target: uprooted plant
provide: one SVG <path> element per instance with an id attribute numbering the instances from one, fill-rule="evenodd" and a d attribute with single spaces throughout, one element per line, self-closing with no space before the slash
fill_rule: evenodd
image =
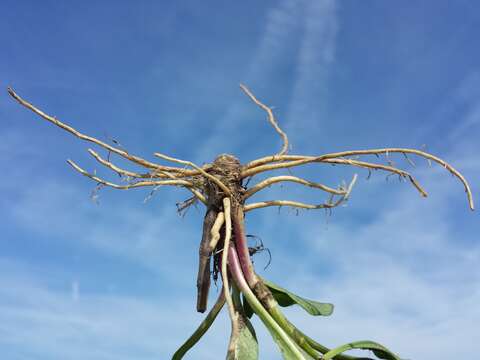
<path id="1" fill-rule="evenodd" d="M 71 160 L 67 161 L 74 169 L 96 182 L 98 187 L 104 186 L 125 190 L 133 188 L 152 187 L 154 191 L 161 186 L 174 186 L 186 188 L 192 193 L 192 197 L 177 205 L 180 212 L 198 201 L 206 206 L 202 237 L 199 249 L 199 265 L 197 279 L 197 311 L 205 312 L 212 273 L 215 280 L 220 273 L 223 285 L 220 295 L 204 320 L 193 334 L 173 355 L 173 359 L 181 359 L 199 340 L 212 324 L 222 307 L 227 303 L 231 324 L 231 334 L 227 352 L 227 359 L 249 360 L 258 358 L 258 348 L 255 332 L 249 320 L 253 314 L 257 315 L 269 331 L 285 359 L 336 359 L 341 360 L 366 359 L 343 354 L 346 350 L 357 349 L 371 350 L 378 358 L 399 360 L 398 356 L 380 344 L 370 341 L 353 342 L 333 349 L 325 347 L 302 332 L 285 317 L 280 308 L 296 304 L 312 315 L 329 316 L 333 310 L 333 305 L 309 300 L 296 295 L 257 275 L 251 260 L 252 249 L 248 247 L 244 223 L 245 213 L 264 207 L 283 206 L 304 209 L 331 209 L 346 202 L 358 176 L 354 175 L 349 184 L 334 188 L 291 175 L 271 176 L 249 188 L 244 185 L 244 181 L 267 171 L 291 168 L 311 163 L 346 165 L 371 170 L 379 170 L 409 181 L 424 198 L 428 194 L 410 173 L 394 165 L 389 159 L 389 155 L 396 153 L 403 155 L 408 162 L 413 165 L 409 155 L 418 156 L 439 164 L 460 180 L 465 188 L 470 208 L 474 209 L 473 199 L 468 183 L 462 175 L 445 161 L 424 151 L 405 148 L 385 148 L 365 150 L 354 150 L 325 154 L 317 156 L 287 155 L 289 144 L 287 136 L 279 126 L 271 109 L 256 98 L 244 85 L 240 87 L 252 101 L 267 113 L 268 120 L 282 139 L 284 145 L 277 154 L 260 158 L 242 165 L 234 155 L 220 154 L 212 163 L 201 166 L 159 153 L 153 154 L 158 158 L 181 166 L 161 165 L 131 154 L 122 148 L 108 144 L 96 138 L 84 134 L 54 117 L 48 115 L 20 97 L 9 87 L 8 93 L 22 105 L 48 121 L 81 139 L 94 143 L 108 152 L 105 158 L 91 148 L 87 150 L 99 163 L 116 173 L 124 180 L 120 185 L 103 179 L 93 173 L 87 172 Z M 293 182 L 329 193 L 328 200 L 320 204 L 311 204 L 287 200 L 276 200 L 246 203 L 253 195 L 265 188 L 280 182 Z M 143 173 L 126 170 L 114 164 L 109 158 L 112 153 L 146 169 Z M 386 156 L 386 164 L 359 160 L 364 155 Z M 219 354 L 211 354 L 217 359 Z"/>

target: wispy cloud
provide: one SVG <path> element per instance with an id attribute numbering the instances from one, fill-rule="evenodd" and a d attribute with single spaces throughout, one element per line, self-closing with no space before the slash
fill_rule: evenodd
<path id="1" fill-rule="evenodd" d="M 274 89 L 275 78 L 281 75 L 281 64 L 291 61 L 292 56 L 294 57 L 299 35 L 296 30 L 303 19 L 301 10 L 305 6 L 304 2 L 296 0 L 284 0 L 268 9 L 264 15 L 264 22 L 263 31 L 258 40 L 258 46 L 253 51 L 243 79 L 238 79 L 253 89 L 260 98 L 264 98 L 263 89 Z M 249 103 L 239 89 L 237 94 L 232 103 L 227 109 L 222 121 L 215 126 L 197 154 L 201 159 L 207 159 L 213 155 L 227 151 L 238 152 L 238 147 L 246 143 L 246 138 L 236 136 L 247 128 L 251 130 L 267 124 L 263 119 L 265 115 L 256 109 L 254 104 Z M 258 114 L 252 119 L 251 113 Z M 261 146 L 260 141 L 257 145 Z"/>
<path id="2" fill-rule="evenodd" d="M 309 134 L 317 132 L 322 125 L 322 115 L 326 101 L 326 97 L 328 86 L 328 74 L 335 57 L 335 45 L 338 28 L 336 2 L 325 0 L 308 2 L 303 10 L 303 35 L 299 40 L 299 49 L 296 55 L 297 59 L 295 66 L 295 79 L 288 114 L 289 121 L 287 127 L 289 133 L 294 140 L 300 130 L 301 135 L 305 134 L 305 129 L 308 129 Z"/>
<path id="3" fill-rule="evenodd" d="M 480 102 L 479 98 L 480 94 L 480 71 L 475 71 L 467 76 L 460 85 L 460 86 L 455 95 L 454 105 L 457 105 L 459 111 L 463 114 L 462 118 L 463 118 L 462 122 L 456 126 L 453 132 L 449 136 L 450 141 L 457 142 L 462 139 L 460 138 L 465 136 L 466 131 L 476 131 L 480 133 L 478 127 L 480 123 Z"/>
<path id="4" fill-rule="evenodd" d="M 240 80 L 251 86 L 257 96 L 269 106 L 280 108 L 284 115 L 284 119 L 279 119 L 282 127 L 286 128 L 293 139 L 298 138 L 298 130 L 303 134 L 306 128 L 314 132 L 320 125 L 321 102 L 325 95 L 329 65 L 333 62 L 337 29 L 337 16 L 335 2 L 330 0 L 314 1 L 284 0 L 266 11 L 264 30 L 258 41 L 258 46 L 253 53 L 245 78 Z M 236 136 L 247 128 L 251 131 L 268 128 L 264 113 L 253 105 L 239 91 L 238 96 L 228 109 L 222 122 L 216 126 L 198 154 L 202 155 L 215 153 L 215 148 L 224 153 L 225 149 L 235 152 L 239 146 L 244 145 L 242 153 L 252 155 L 266 148 L 271 149 L 270 138 L 278 143 L 279 139 L 274 131 L 261 133 L 268 136 L 257 142 L 253 148 L 249 137 L 240 137 Z M 271 104 L 267 98 L 275 96 L 277 103 Z M 276 84 L 279 77 L 283 79 L 281 89 Z M 302 127 L 298 128 L 298 119 L 302 119 Z M 286 101 L 282 105 L 279 101 Z"/>
<path id="5" fill-rule="evenodd" d="M 254 82 L 260 85 L 263 81 L 267 81 L 275 75 L 275 70 L 279 65 L 287 57 L 295 56 L 298 49 L 298 31 L 301 26 L 306 2 L 297 0 L 283 0 L 273 7 L 267 10 L 265 17 L 265 24 L 263 33 L 259 39 L 258 46 L 252 57 L 251 63 L 249 65 L 247 77 L 248 82 Z M 269 87 L 267 83 L 262 86 Z"/>

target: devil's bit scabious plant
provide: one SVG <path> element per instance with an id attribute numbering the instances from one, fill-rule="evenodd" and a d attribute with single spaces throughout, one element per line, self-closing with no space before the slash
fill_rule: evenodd
<path id="1" fill-rule="evenodd" d="M 404 148 L 386 148 L 363 150 L 352 150 L 315 156 L 287 155 L 289 144 L 287 136 L 279 126 L 270 108 L 258 100 L 245 85 L 239 85 L 244 93 L 268 115 L 268 120 L 282 139 L 283 147 L 277 154 L 257 159 L 242 165 L 234 155 L 221 154 L 210 164 L 199 166 L 189 161 L 182 160 L 158 153 L 153 154 L 161 159 L 182 166 L 167 166 L 145 160 L 117 146 L 113 146 L 93 137 L 85 135 L 54 117 L 48 115 L 20 97 L 9 87 L 8 93 L 22 105 L 46 120 L 82 139 L 93 143 L 107 150 L 109 156 L 103 157 L 92 149 L 87 150 L 98 162 L 114 171 L 125 181 L 121 184 L 112 183 L 86 171 L 71 160 L 67 161 L 74 169 L 97 183 L 97 188 L 105 186 L 124 190 L 132 188 L 153 187 L 152 193 L 161 186 L 171 186 L 184 187 L 192 193 L 192 197 L 177 205 L 180 212 L 199 201 L 205 205 L 206 209 L 199 252 L 199 265 L 197 279 L 197 311 L 205 312 L 212 273 L 215 279 L 221 274 L 223 286 L 218 298 L 204 320 L 193 334 L 173 355 L 174 360 L 182 359 L 186 352 L 194 346 L 209 328 L 222 308 L 227 303 L 231 324 L 231 334 L 227 352 L 227 359 L 250 360 L 258 358 L 258 348 L 255 332 L 249 320 L 254 313 L 259 317 L 270 333 L 285 359 L 335 359 L 340 360 L 369 359 L 349 356 L 342 353 L 352 349 L 370 350 L 379 359 L 399 360 L 398 356 L 380 344 L 370 341 L 357 341 L 332 349 L 325 347 L 302 332 L 285 317 L 280 308 L 296 304 L 314 316 L 330 316 L 333 310 L 333 304 L 317 302 L 300 297 L 257 275 L 251 260 L 252 249 L 248 247 L 244 224 L 245 213 L 261 208 L 275 206 L 286 206 L 303 209 L 330 209 L 346 203 L 357 178 L 355 174 L 349 184 L 335 188 L 290 175 L 272 176 L 247 189 L 243 184 L 244 180 L 271 170 L 291 168 L 311 163 L 345 165 L 373 170 L 380 170 L 407 180 L 426 198 L 427 194 L 410 173 L 395 166 L 389 159 L 389 154 L 400 153 L 412 165 L 409 155 L 415 155 L 439 164 L 460 180 L 465 188 L 470 209 L 474 209 L 473 199 L 468 183 L 462 175 L 444 160 L 423 151 Z M 329 200 L 319 205 L 286 200 L 276 200 L 248 203 L 248 199 L 263 189 L 279 182 L 293 182 L 329 193 Z M 121 168 L 110 161 L 110 154 L 116 154 L 146 169 L 143 174 Z M 386 164 L 376 163 L 359 160 L 364 155 L 386 156 Z M 220 354 L 212 354 L 212 358 L 218 358 Z"/>

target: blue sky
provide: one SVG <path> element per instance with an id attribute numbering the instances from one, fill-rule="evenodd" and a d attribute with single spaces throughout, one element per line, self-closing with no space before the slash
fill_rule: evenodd
<path id="1" fill-rule="evenodd" d="M 265 115 L 242 94 L 237 84 L 246 83 L 266 104 L 273 106 L 280 124 L 289 134 L 293 153 L 319 154 L 338 150 L 395 147 L 424 148 L 450 162 L 467 176 L 478 204 L 480 165 L 478 157 L 480 130 L 480 51 L 478 45 L 480 6 L 476 1 L 424 1 L 420 2 L 287 0 L 279 1 L 212 2 L 120 1 L 87 2 L 19 1 L 3 5 L 0 14 L 0 85 L 4 90 L 8 85 L 42 109 L 88 134 L 104 139 L 114 138 L 132 153 L 152 159 L 155 151 L 201 163 L 211 161 L 218 153 L 235 153 L 243 162 L 276 152 L 282 143 L 265 120 Z M 32 359 L 167 359 L 204 317 L 195 312 L 195 278 L 203 209 L 191 209 L 183 219 L 176 214 L 175 203 L 189 197 L 183 190 L 162 189 L 146 204 L 147 190 L 121 192 L 103 188 L 97 205 L 89 197 L 94 184 L 71 170 L 64 160 L 70 157 L 86 168 L 115 180 L 86 153 L 87 145 L 22 108 L 4 93 L 0 98 L 1 167 L 0 314 L 0 355 L 9 360 Z M 332 302 L 337 306 L 331 319 L 311 318 L 295 308 L 286 310 L 289 317 L 306 332 L 329 346 L 366 338 L 383 343 L 407 359 L 472 358 L 476 352 L 480 314 L 480 256 L 478 212 L 469 212 L 462 185 L 441 167 L 416 158 L 415 170 L 399 156 L 394 163 L 412 171 L 431 195 L 425 200 L 409 185 L 376 173 L 367 181 L 367 171 L 337 167 L 311 166 L 293 173 L 334 186 L 358 172 L 359 180 L 346 207 L 335 209 L 331 217 L 319 212 L 262 209 L 247 215 L 247 232 L 261 237 L 272 253 L 272 265 L 263 272 L 266 255 L 254 259 L 262 275 L 306 297 Z M 211 331 L 189 355 L 188 359 L 211 359 L 210 349 L 225 350 L 230 323 L 223 312 Z M 274 186 L 256 198 L 322 201 L 325 195 L 293 185 Z M 274 345 L 257 321 L 262 359 L 279 359 Z"/>

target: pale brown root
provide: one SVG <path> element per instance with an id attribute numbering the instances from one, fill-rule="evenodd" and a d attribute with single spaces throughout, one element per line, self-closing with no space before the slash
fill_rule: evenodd
<path id="1" fill-rule="evenodd" d="M 181 173 L 183 175 L 191 175 L 185 173 L 183 169 L 174 167 L 169 167 L 150 162 L 142 158 L 130 154 L 125 151 L 110 145 L 96 138 L 83 134 L 74 128 L 47 114 L 22 98 L 11 88 L 6 89 L 10 95 L 19 103 L 44 119 L 63 129 L 77 137 L 83 140 L 91 142 L 96 144 L 131 161 L 147 168 Z"/>
<path id="2" fill-rule="evenodd" d="M 244 205 L 243 209 L 245 213 L 246 212 L 256 209 L 273 206 L 287 206 L 296 208 L 314 210 L 312 209 L 332 208 L 336 207 L 347 201 L 350 195 L 352 189 L 357 179 L 357 175 L 355 174 L 352 179 L 352 180 L 348 186 L 344 191 L 343 195 L 335 202 L 327 202 L 320 204 L 309 204 L 301 202 L 296 201 L 284 200 L 275 200 L 259 202 Z"/>
<path id="3" fill-rule="evenodd" d="M 253 168 L 270 163 L 275 162 L 279 162 L 295 160 L 308 159 L 312 158 L 312 156 L 302 155 L 280 155 L 276 154 L 278 155 L 272 155 L 264 157 L 251 161 L 248 163 L 244 165 L 244 170 L 252 169 Z"/>
<path id="4" fill-rule="evenodd" d="M 228 255 L 230 243 L 232 229 L 231 220 L 231 206 L 229 198 L 224 198 L 223 203 L 224 210 L 225 230 L 224 249 L 223 247 L 221 272 L 222 274 L 223 288 L 225 292 L 225 297 L 228 304 L 229 309 L 231 317 L 235 312 L 231 295 L 229 287 L 227 268 Z"/>
<path id="5" fill-rule="evenodd" d="M 330 157 L 320 156 L 316 157 L 308 156 L 292 156 L 286 155 L 281 158 L 286 158 L 282 162 L 271 164 L 266 164 L 243 170 L 241 174 L 242 178 L 250 177 L 266 171 L 282 169 L 289 168 L 311 163 L 339 163 L 343 161 L 343 163 L 347 163 L 351 165 L 355 163 L 361 163 L 358 160 L 341 158 L 339 159 Z M 361 162 L 364 164 L 369 164 L 368 167 L 373 168 L 377 168 L 392 171 L 394 170 L 406 173 L 405 171 L 396 168 L 388 165 L 376 164 L 375 163 Z M 288 160 L 291 156 L 294 160 Z"/>
<path id="6" fill-rule="evenodd" d="M 246 86 L 240 83 L 240 87 L 244 92 L 255 104 L 261 108 L 266 112 L 268 116 L 268 120 L 274 128 L 277 133 L 279 134 L 283 141 L 283 145 L 281 151 L 276 155 L 283 155 L 287 153 L 289 144 L 288 137 L 286 133 L 280 128 L 277 121 L 274 116 L 271 108 L 260 102 Z"/>
<path id="7" fill-rule="evenodd" d="M 302 159 L 273 164 L 259 166 L 251 169 L 252 171 L 248 170 L 242 173 L 242 175 L 251 176 L 266 171 L 293 167 L 309 163 L 317 162 L 318 163 L 324 163 L 343 164 L 372 169 L 378 169 L 383 170 L 400 175 L 400 176 L 407 177 L 415 187 L 420 192 L 422 196 L 426 197 L 427 195 L 426 191 L 422 188 L 410 173 L 388 165 L 377 164 L 356 160 L 343 158 L 339 159 L 333 158 L 321 159 L 310 157 L 305 157 Z"/>
<path id="8" fill-rule="evenodd" d="M 280 158 L 286 158 L 286 160 L 282 160 L 282 162 L 270 164 L 264 164 L 257 166 L 249 168 L 245 167 L 241 174 L 241 177 L 244 178 L 250 177 L 266 171 L 275 170 L 293 167 L 305 164 L 316 162 L 322 162 L 323 158 L 319 157 L 301 156 L 295 156 L 296 159 L 290 161 L 286 161 L 291 156 L 285 155 Z"/>
<path id="9" fill-rule="evenodd" d="M 117 166 L 116 165 L 100 156 L 98 153 L 91 149 L 87 149 L 88 152 L 100 163 L 105 166 L 109 168 L 120 175 L 132 178 L 153 178 L 154 176 L 150 173 L 138 173 L 123 169 Z"/>
<path id="10" fill-rule="evenodd" d="M 121 175 L 134 178 L 162 178 L 179 179 L 179 177 L 169 172 L 160 170 L 153 170 L 152 172 L 144 173 L 137 173 L 127 170 L 121 168 L 112 163 L 112 162 L 105 159 L 92 149 L 86 150 L 99 162 L 103 165 L 111 169 Z M 183 176 L 180 176 L 180 180 Z"/>
<path id="11" fill-rule="evenodd" d="M 221 228 L 225 222 L 225 216 L 223 212 L 219 212 L 211 229 L 211 239 L 209 245 L 210 252 L 215 250 L 217 244 L 221 236 L 220 237 L 220 232 Z"/>
<path id="12" fill-rule="evenodd" d="M 172 180 L 156 180 L 140 181 L 124 185 L 116 184 L 105 180 L 97 176 L 86 171 L 79 166 L 71 160 L 67 160 L 68 164 L 72 166 L 76 171 L 100 184 L 117 189 L 122 190 L 126 190 L 134 188 L 153 186 L 157 187 L 160 186 L 180 186 L 185 188 L 193 193 L 202 203 L 206 204 L 206 199 L 201 193 L 194 189 L 194 185 L 190 182 L 185 180 L 180 179 Z"/>
<path id="13" fill-rule="evenodd" d="M 305 209 L 312 209 L 331 208 L 332 206 L 327 203 L 319 204 L 313 205 L 315 204 L 308 204 L 300 202 L 287 200 L 269 200 L 271 201 L 266 201 L 247 204 L 244 207 L 244 212 L 246 212 L 257 209 L 266 207 L 275 206 L 287 206 Z"/>
<path id="14" fill-rule="evenodd" d="M 174 162 L 188 166 L 189 166 L 195 169 L 201 173 L 202 175 L 211 180 L 216 184 L 223 190 L 226 195 L 230 196 L 232 195 L 230 189 L 217 178 L 214 176 L 208 173 L 203 169 L 192 162 L 184 160 L 177 159 L 157 152 L 153 154 L 158 157 L 169 161 Z"/>
<path id="15" fill-rule="evenodd" d="M 344 157 L 349 156 L 374 155 L 394 153 L 402 153 L 413 167 L 414 163 L 407 157 L 407 154 L 414 154 L 430 161 L 436 162 L 446 169 L 459 179 L 464 186 L 467 196 L 470 209 L 474 211 L 474 203 L 473 198 L 469 184 L 461 173 L 445 161 L 438 157 L 420 150 L 404 148 L 381 148 L 379 149 L 355 150 L 325 154 L 320 156 L 284 155 L 275 155 L 262 158 L 253 161 L 247 164 L 244 168 L 241 175 L 244 178 L 255 175 L 259 173 L 271 170 L 293 167 L 309 163 L 317 162 L 332 163 L 334 162 L 374 169 L 380 169 L 392 172 L 408 178 L 424 197 L 426 193 L 411 175 L 407 172 L 390 165 L 375 164 L 367 162 L 363 162 L 351 159 L 344 159 Z M 348 160 L 343 163 L 339 160 Z M 277 162 L 274 164 L 269 164 L 273 162 Z"/>
<path id="16" fill-rule="evenodd" d="M 168 172 L 159 170 L 155 170 L 151 172 L 147 173 L 137 173 L 127 170 L 121 168 L 117 166 L 111 162 L 103 158 L 97 153 L 93 149 L 88 149 L 88 152 L 99 162 L 103 165 L 111 169 L 120 175 L 129 178 L 135 179 L 146 178 L 150 179 L 159 178 L 169 178 L 174 180 L 178 180 L 179 178 L 172 174 Z M 205 197 L 197 190 L 192 187 L 187 187 L 194 195 L 193 199 L 199 200 L 206 205 Z M 190 200 L 181 206 L 177 208 L 180 213 L 194 202 L 194 200 Z"/>
<path id="17" fill-rule="evenodd" d="M 194 188 L 193 187 L 183 186 L 188 190 L 199 200 L 206 206 L 208 206 L 207 201 L 204 195 L 200 192 Z"/>
<path id="18" fill-rule="evenodd" d="M 246 199 L 250 197 L 259 191 L 273 184 L 280 182 L 293 182 L 301 184 L 310 187 L 320 189 L 329 193 L 337 195 L 343 195 L 344 193 L 342 190 L 334 189 L 322 184 L 313 182 L 294 176 L 277 176 L 275 177 L 271 177 L 264 180 L 247 190 L 244 197 Z"/>
<path id="19" fill-rule="evenodd" d="M 464 186 L 470 209 L 474 210 L 474 202 L 470 187 L 468 183 L 462 174 L 445 161 L 429 153 L 420 150 L 404 148 L 385 148 L 362 150 L 353 150 L 326 154 L 318 156 L 286 155 L 288 148 L 288 138 L 278 125 L 271 108 L 260 102 L 246 86 L 240 84 L 241 88 L 250 99 L 267 113 L 269 121 L 283 140 L 283 147 L 278 154 L 254 160 L 243 167 L 241 178 L 249 177 L 266 171 L 293 167 L 315 162 L 344 164 L 372 169 L 379 169 L 391 172 L 408 179 L 424 197 L 427 194 L 410 173 L 395 167 L 388 157 L 390 153 L 401 153 L 411 165 L 415 165 L 406 154 L 413 154 L 425 158 L 429 163 L 433 161 L 438 163 L 459 179 Z M 12 88 L 8 88 L 8 93 L 20 104 L 48 121 L 81 139 L 98 145 L 139 165 L 154 170 L 150 173 L 142 174 L 122 169 L 110 162 L 102 158 L 92 150 L 88 150 L 99 162 L 122 175 L 135 178 L 164 178 L 177 179 L 195 176 L 200 174 L 216 183 L 228 196 L 232 195 L 229 189 L 219 179 L 205 171 L 207 167 L 201 168 L 191 162 L 173 158 L 157 153 L 155 155 L 164 159 L 192 167 L 192 170 L 176 167 L 165 166 L 148 161 L 119 148 L 108 144 L 96 138 L 83 134 L 74 128 L 47 114 L 19 96 Z M 368 155 L 377 155 L 385 154 L 389 165 L 384 165 L 350 159 L 344 157 Z M 251 189 L 250 195 L 260 190 L 265 186 L 269 186 L 268 179 L 261 186 Z M 119 185 L 114 184 L 101 180 L 106 185 L 118 188 L 126 188 Z M 204 198 L 198 191 L 189 188 L 199 199 Z M 144 186 L 147 182 L 138 182 Z M 131 183 L 128 188 L 135 187 Z"/>
<path id="20" fill-rule="evenodd" d="M 231 321 L 232 331 L 231 339 L 237 338 L 239 330 L 238 318 L 238 314 L 235 309 L 233 302 L 232 296 L 230 292 L 230 287 L 228 279 L 227 266 L 228 256 L 230 245 L 230 241 L 232 232 L 231 211 L 231 204 L 230 199 L 227 197 L 223 199 L 224 214 L 225 220 L 225 236 L 222 257 L 221 272 L 222 276 L 223 288 L 228 308 Z M 233 345 L 231 340 L 229 347 Z M 234 351 L 234 349 L 229 349 L 229 351 Z"/>
<path id="21" fill-rule="evenodd" d="M 418 182 L 410 173 L 391 166 L 371 163 L 357 160 L 347 159 L 326 159 L 322 162 L 326 163 L 339 164 L 344 164 L 371 169 L 378 170 L 382 170 L 397 174 L 402 177 L 407 178 L 423 197 L 427 197 L 428 193 L 424 190 Z"/>

